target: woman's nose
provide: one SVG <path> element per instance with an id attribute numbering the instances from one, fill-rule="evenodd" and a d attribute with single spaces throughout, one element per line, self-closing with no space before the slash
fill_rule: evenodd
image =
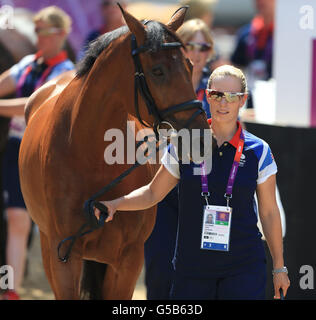
<path id="1" fill-rule="evenodd" d="M 220 101 L 221 106 L 222 105 L 226 105 L 227 103 L 227 101 L 225 97 L 223 96 Z"/>
<path id="2" fill-rule="evenodd" d="M 191 52 L 191 56 L 193 57 L 197 57 L 199 54 L 200 53 L 198 49 L 196 48 L 194 48 Z"/>

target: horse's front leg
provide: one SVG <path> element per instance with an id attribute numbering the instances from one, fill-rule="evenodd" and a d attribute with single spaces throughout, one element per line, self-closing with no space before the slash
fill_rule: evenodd
<path id="1" fill-rule="evenodd" d="M 80 295 L 79 290 L 82 266 L 82 259 L 80 255 L 76 252 L 75 247 L 72 253 L 70 259 L 66 263 L 60 261 L 57 254 L 57 247 L 59 240 L 50 238 L 45 235 L 41 234 L 41 240 L 43 263 L 45 271 L 54 294 L 57 300 L 76 300 L 80 299 Z"/>

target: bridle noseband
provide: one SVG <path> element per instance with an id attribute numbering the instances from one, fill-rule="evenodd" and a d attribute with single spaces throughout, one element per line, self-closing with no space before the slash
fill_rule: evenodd
<path id="1" fill-rule="evenodd" d="M 145 102 L 149 115 L 152 115 L 154 117 L 154 121 L 153 128 L 157 138 L 158 136 L 158 129 L 160 124 L 170 115 L 179 112 L 192 109 L 198 109 L 188 120 L 183 127 L 188 127 L 191 122 L 201 113 L 204 112 L 201 101 L 194 99 L 175 105 L 169 107 L 163 110 L 159 110 L 151 94 L 145 78 L 145 75 L 140 61 L 139 54 L 150 50 L 150 48 L 143 46 L 138 47 L 135 35 L 132 33 L 132 39 L 131 44 L 132 50 L 131 52 L 133 59 L 135 67 L 134 82 L 135 83 L 134 90 L 134 100 L 136 115 L 141 124 L 147 127 L 152 127 L 144 123 L 140 115 L 138 100 L 138 90 Z M 162 43 L 160 46 L 161 49 L 170 49 L 182 47 L 182 44 L 179 42 L 173 42 L 169 43 Z"/>

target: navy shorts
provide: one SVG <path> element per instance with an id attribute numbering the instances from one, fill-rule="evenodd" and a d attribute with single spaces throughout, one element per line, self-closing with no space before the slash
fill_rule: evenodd
<path id="1" fill-rule="evenodd" d="M 19 151 L 21 140 L 18 138 L 10 137 L 8 141 L 5 149 L 3 158 L 2 163 L 2 184 L 4 195 L 4 202 L 5 208 L 10 208 L 14 207 L 19 208 L 26 208 L 20 186 L 19 174 L 18 161 Z"/>
<path id="2" fill-rule="evenodd" d="M 265 300 L 266 282 L 266 263 L 261 263 L 258 265 L 249 267 L 248 271 L 234 275 L 221 278 L 205 278 L 197 276 L 187 277 L 189 276 L 182 276 L 176 273 L 170 295 L 171 300 Z"/>

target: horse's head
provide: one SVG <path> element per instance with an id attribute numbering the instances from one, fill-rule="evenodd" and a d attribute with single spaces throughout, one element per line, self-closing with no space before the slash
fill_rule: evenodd
<path id="1" fill-rule="evenodd" d="M 206 116 L 202 108 L 201 102 L 196 99 L 196 95 L 192 83 L 191 76 L 192 66 L 189 60 L 183 55 L 184 45 L 175 32 L 183 23 L 187 7 L 183 7 L 176 11 L 167 25 L 153 21 L 147 21 L 143 23 L 121 8 L 124 17 L 127 25 L 132 34 L 131 37 L 131 53 L 135 67 L 135 114 L 143 125 L 151 125 L 157 134 L 158 129 L 168 129 L 173 128 L 177 131 L 186 127 L 191 137 L 192 129 L 200 129 L 201 134 L 198 139 L 200 144 L 200 150 L 203 150 L 202 145 L 206 142 L 210 145 L 210 135 L 208 135 L 207 142 L 204 137 L 205 129 L 209 129 Z M 141 97 L 137 96 L 139 92 Z"/>

